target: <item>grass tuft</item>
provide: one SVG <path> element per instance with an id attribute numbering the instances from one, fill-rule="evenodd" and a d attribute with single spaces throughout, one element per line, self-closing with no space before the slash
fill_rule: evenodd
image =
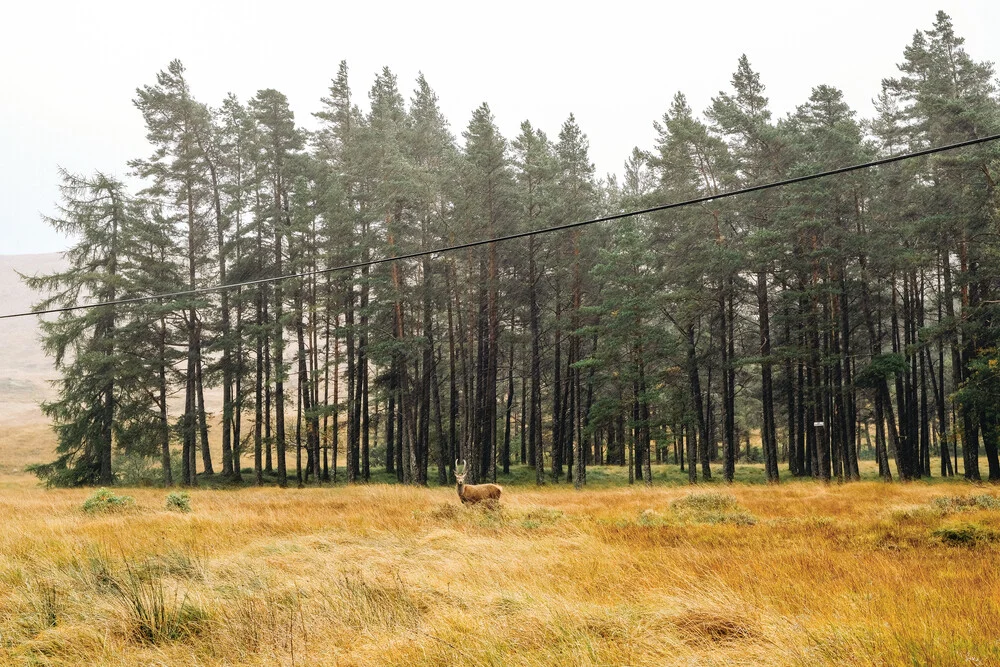
<path id="1" fill-rule="evenodd" d="M 435 507 L 428 513 L 431 518 L 441 521 L 454 521 L 459 519 L 463 514 L 463 506 L 452 503 L 443 503 Z"/>
<path id="2" fill-rule="evenodd" d="M 125 613 L 132 637 L 140 641 L 155 644 L 184 639 L 197 635 L 204 627 L 208 619 L 207 614 L 189 601 L 186 595 L 182 597 L 176 588 L 169 595 L 162 578 L 145 574 L 142 570 L 126 561 L 123 575 L 116 578 L 114 588 L 118 603 Z"/>
<path id="3" fill-rule="evenodd" d="M 963 522 L 956 524 L 945 526 L 933 532 L 934 536 L 938 538 L 946 545 L 953 546 L 973 547 L 1000 541 L 1000 533 L 975 523 Z"/>
<path id="4" fill-rule="evenodd" d="M 26 592 L 28 596 L 31 612 L 27 625 L 34 631 L 39 631 L 57 626 L 59 622 L 60 610 L 60 598 L 57 586 L 52 580 L 44 579 L 29 583 Z"/>
<path id="5" fill-rule="evenodd" d="M 757 524 L 757 518 L 744 508 L 740 506 L 735 496 L 729 493 L 715 492 L 689 494 L 671 503 L 671 507 L 677 516 L 679 520 L 690 523 L 713 524 L 725 523 L 746 526 Z"/>
<path id="6" fill-rule="evenodd" d="M 742 616 L 730 611 L 706 608 L 687 610 L 671 618 L 671 622 L 685 639 L 694 643 L 698 643 L 708 640 L 715 642 L 727 642 L 741 640 L 754 640 L 760 637 L 761 633 L 755 621 L 750 617 Z"/>
<path id="7" fill-rule="evenodd" d="M 645 509 L 638 515 L 637 524 L 641 526 L 654 527 L 669 525 L 670 523 L 669 519 L 657 512 L 651 509 Z"/>

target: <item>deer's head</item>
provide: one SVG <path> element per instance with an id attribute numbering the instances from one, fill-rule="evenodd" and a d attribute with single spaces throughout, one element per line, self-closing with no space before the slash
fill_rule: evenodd
<path id="1" fill-rule="evenodd" d="M 461 487 L 464 486 L 467 473 L 468 473 L 467 464 L 465 460 L 462 461 L 461 472 L 459 472 L 459 463 L 456 459 L 455 464 L 454 472 L 457 484 Z"/>

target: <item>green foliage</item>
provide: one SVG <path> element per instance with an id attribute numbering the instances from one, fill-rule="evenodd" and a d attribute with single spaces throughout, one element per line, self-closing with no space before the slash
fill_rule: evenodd
<path id="1" fill-rule="evenodd" d="M 875 388 L 883 381 L 893 378 L 906 372 L 909 366 L 904 355 L 895 353 L 888 353 L 874 356 L 869 363 L 858 371 L 855 377 L 855 383 L 859 386 L 869 388 Z"/>
<path id="2" fill-rule="evenodd" d="M 130 487 L 147 487 L 162 484 L 162 472 L 154 459 L 142 452 L 128 452 L 115 457 L 114 464 L 117 481 L 120 485 Z"/>
<path id="3" fill-rule="evenodd" d="M 31 469 L 50 486 L 70 486 L 113 483 L 112 450 L 115 443 L 123 452 L 148 451 L 160 432 L 155 427 L 154 388 L 164 358 L 154 348 L 159 320 L 155 315 L 156 306 L 140 304 L 127 306 L 107 306 L 75 311 L 63 311 L 57 318 L 41 321 L 43 345 L 59 372 L 58 397 L 41 405 L 44 413 L 52 419 L 57 436 L 56 460 Z M 165 264 L 155 257 L 171 245 L 161 218 L 151 215 L 143 201 L 130 195 L 122 182 L 98 172 L 90 177 L 62 171 L 60 215 L 47 222 L 77 240 L 66 254 L 68 269 L 53 274 L 24 277 L 26 284 L 46 295 L 35 309 L 79 305 L 81 300 L 107 302 L 141 296 L 174 287 Z"/>
<path id="4" fill-rule="evenodd" d="M 955 393 L 955 398 L 962 404 L 974 410 L 987 412 L 996 415 L 998 408 L 996 398 L 1000 393 L 1000 349 L 994 347 L 979 349 L 977 355 L 969 363 L 969 376 L 961 385 Z"/>
<path id="5" fill-rule="evenodd" d="M 186 492 L 183 491 L 179 492 L 172 492 L 167 495 L 165 505 L 167 510 L 172 511 L 184 512 L 185 513 L 191 511 L 190 502 L 190 495 Z"/>
<path id="6" fill-rule="evenodd" d="M 999 151 L 995 144 L 719 200 L 725 191 L 986 133 L 1000 120 L 992 64 L 972 61 L 943 13 L 904 50 L 897 78 L 886 79 L 874 121 L 861 121 L 835 86 L 816 85 L 793 113 L 775 121 L 761 74 L 741 55 L 729 86 L 701 114 L 678 92 L 656 126 L 655 145 L 630 153 L 622 177 L 597 178 L 586 133 L 571 114 L 553 140 L 525 120 L 516 139 L 507 141 L 486 103 L 474 110 L 458 144 L 422 74 L 409 101 L 388 67 L 376 74 L 365 113 L 352 100 L 346 62 L 341 64 L 320 112 L 318 132 L 302 132 L 283 93 L 265 88 L 244 106 L 231 95 L 216 109 L 194 99 L 182 63 L 173 61 L 135 95 L 152 151 L 129 165 L 148 187 L 135 197 L 109 176 L 62 174 L 62 204 L 52 225 L 81 239 L 62 274 L 27 279 L 31 286 L 54 294 L 38 306 L 116 299 L 387 258 L 396 260 L 355 271 L 124 307 L 104 306 L 44 322 L 46 347 L 63 375 L 59 399 L 44 405 L 58 432 L 57 460 L 31 469 L 49 484 L 147 484 L 156 479 L 148 461 L 177 439 L 189 454 L 195 441 L 192 399 L 175 431 L 164 427 L 179 415 L 160 416 L 167 397 L 221 384 L 248 418 L 260 369 L 288 412 L 298 378 L 323 384 L 338 363 L 346 366 L 352 401 L 333 408 L 328 390 L 302 401 L 312 436 L 317 418 L 348 411 L 351 459 L 369 480 L 387 481 L 384 446 L 354 455 L 362 436 L 359 403 L 376 413 L 389 395 L 420 424 L 413 461 L 434 463 L 440 438 L 422 431 L 457 411 L 457 432 L 474 434 L 470 459 L 485 463 L 502 377 L 532 385 L 532 430 L 544 424 L 545 460 L 560 465 L 550 448 L 564 421 L 604 440 L 619 424 L 632 435 L 615 439 L 615 461 L 625 441 L 670 440 L 680 425 L 706 439 L 761 430 L 769 476 L 775 481 L 775 436 L 796 429 L 795 413 L 832 398 L 831 410 L 871 420 L 874 396 L 858 391 L 899 378 L 917 394 L 888 396 L 905 450 L 915 440 L 913 397 L 952 391 L 992 453 L 1000 379 L 995 363 L 997 259 L 995 185 Z M 415 261 L 410 252 L 695 198 L 701 203 L 528 238 Z M 854 461 L 849 420 L 832 420 L 830 441 L 842 447 L 836 461 Z M 924 345 L 939 342 L 963 363 L 934 362 L 939 375 L 925 373 Z M 302 333 L 303 375 L 289 373 L 285 336 Z M 620 471 L 594 467 L 588 485 L 620 482 Z M 174 478 L 195 482 L 188 457 L 173 457 Z M 223 398 L 224 450 L 230 445 L 234 402 Z M 204 377 L 183 367 L 184 356 L 202 359 Z M 275 420 L 268 448 L 288 445 Z M 668 468 L 656 480 L 683 484 L 683 476 Z M 233 484 L 232 478 L 204 476 L 206 485 Z M 532 484 L 531 469 L 512 477 Z M 757 468 L 738 471 L 756 481 Z"/>
<path id="7" fill-rule="evenodd" d="M 965 522 L 947 526 L 934 531 L 933 535 L 938 538 L 945 544 L 951 546 L 973 547 L 992 543 L 1000 541 L 1000 533 L 975 523 Z"/>
<path id="8" fill-rule="evenodd" d="M 127 511 L 135 508 L 135 500 L 130 496 L 123 495 L 119 496 L 106 488 L 100 488 L 95 492 L 83 503 L 82 508 L 84 512 L 91 514 L 110 513 Z"/>

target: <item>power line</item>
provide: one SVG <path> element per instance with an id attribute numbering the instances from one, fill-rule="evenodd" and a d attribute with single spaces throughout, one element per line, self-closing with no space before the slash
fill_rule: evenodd
<path id="1" fill-rule="evenodd" d="M 1000 133 L 922 150 L 830 170 L 725 192 L 592 219 L 427 250 L 310 271 L 220 285 L 105 302 L 0 315 L 0 319 L 4 319 L 67 312 L 105 306 L 123 305 L 148 301 L 206 294 L 242 287 L 279 282 L 290 279 L 302 278 L 362 268 L 389 262 L 416 258 L 556 232 L 658 212 L 714 201 L 870 168 L 998 140 Z"/>

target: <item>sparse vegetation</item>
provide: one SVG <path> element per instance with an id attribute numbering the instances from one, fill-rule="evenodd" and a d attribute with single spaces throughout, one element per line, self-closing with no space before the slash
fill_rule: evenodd
<path id="1" fill-rule="evenodd" d="M 995 496 L 986 494 L 980 494 L 978 495 L 962 495 L 938 497 L 933 500 L 933 506 L 942 513 L 949 514 L 958 512 L 971 511 L 979 509 L 992 510 L 1000 510 L 1000 499 Z"/>
<path id="2" fill-rule="evenodd" d="M 83 511 L 89 514 L 96 514 L 110 512 L 119 512 L 128 510 L 134 508 L 135 502 L 133 497 L 125 495 L 118 495 L 106 488 L 100 488 L 84 501 L 82 507 Z"/>
<path id="3" fill-rule="evenodd" d="M 172 492 L 167 495 L 166 502 L 166 509 L 172 511 L 184 512 L 185 513 L 191 511 L 190 502 L 190 495 L 186 492 L 180 491 L 182 492 Z"/>
<path id="4" fill-rule="evenodd" d="M 1000 664 L 996 627 L 1000 612 L 1000 497 L 952 481 L 1000 482 L 1000 363 L 997 144 L 983 142 L 1000 117 L 994 65 L 967 55 L 948 15 L 939 12 L 931 29 L 916 33 L 867 120 L 850 108 L 842 91 L 823 84 L 783 119 L 772 115 L 762 77 L 742 55 L 730 83 L 701 113 L 679 92 L 656 124 L 655 144 L 633 150 L 622 177 L 599 178 L 589 157 L 589 138 L 571 113 L 553 139 L 525 121 L 518 136 L 505 138 L 487 103 L 475 110 L 459 141 L 422 74 L 408 102 L 389 68 L 377 74 L 364 112 L 355 104 L 344 60 L 308 131 L 297 126 L 287 96 L 272 88 L 248 100 L 198 101 L 177 59 L 135 91 L 149 146 L 127 164 L 135 183 L 61 170 L 58 214 L 47 222 L 75 239 L 62 268 L 22 277 L 38 294 L 41 340 L 60 377 L 40 407 L 52 426 L 55 459 L 28 467 L 53 490 L 46 492 L 13 477 L 0 487 L 0 664 L 659 665 L 663 664 L 896 665 Z M 757 187 L 839 165 L 865 166 L 892 154 L 878 169 Z M 122 483 L 134 496 L 80 487 Z M 935 145 L 953 151 L 947 155 L 902 155 Z M 692 198 L 712 206 L 653 206 Z"/>

